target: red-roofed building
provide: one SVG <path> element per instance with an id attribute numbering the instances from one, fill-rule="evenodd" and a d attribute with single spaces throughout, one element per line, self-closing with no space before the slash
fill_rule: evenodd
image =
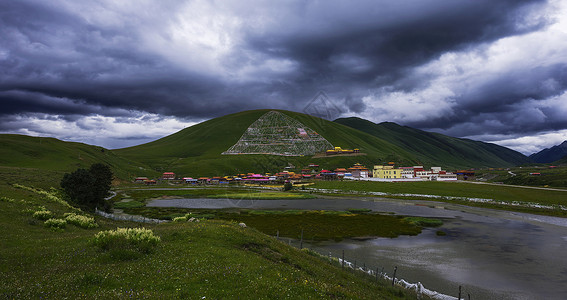
<path id="1" fill-rule="evenodd" d="M 175 173 L 171 172 L 164 172 L 162 175 L 162 179 L 169 180 L 175 179 Z"/>

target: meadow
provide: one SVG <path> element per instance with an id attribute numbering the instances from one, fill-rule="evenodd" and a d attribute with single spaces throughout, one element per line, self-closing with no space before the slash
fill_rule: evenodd
<path id="1" fill-rule="evenodd" d="M 79 211 L 64 204 L 57 191 L 49 189 L 52 174 L 15 172 L 3 168 L 0 182 L 0 208 L 4 214 L 0 221 L 0 294 L 2 298 L 17 299 L 40 298 L 102 298 L 106 299 L 141 298 L 181 298 L 186 299 L 237 298 L 246 299 L 271 298 L 276 299 L 321 298 L 372 299 L 416 299 L 415 293 L 398 287 L 391 287 L 389 282 L 381 280 L 376 283 L 374 278 L 358 272 L 343 270 L 339 265 L 308 251 L 301 251 L 249 227 L 243 228 L 234 222 L 223 220 L 204 220 L 198 223 L 186 222 L 173 222 L 161 224 L 146 224 L 114 221 Z M 155 245 L 141 252 L 123 248 L 125 244 L 117 243 L 114 250 L 105 250 L 95 242 L 95 237 L 101 232 L 119 228 L 146 228 L 160 239 Z M 70 213 L 93 219 L 97 227 L 80 226 L 70 222 L 61 227 L 48 226 L 43 218 L 66 220 Z M 10 178 L 4 174 L 14 174 Z"/>
<path id="2" fill-rule="evenodd" d="M 324 195 L 346 196 L 350 197 L 357 196 L 368 196 L 367 192 L 386 193 L 378 197 L 440 201 L 474 206 L 554 216 L 567 217 L 567 211 L 558 208 L 558 206 L 567 207 L 567 191 L 560 191 L 540 189 L 535 189 L 527 187 L 492 184 L 478 184 L 466 182 L 404 182 L 394 183 L 386 182 L 346 181 L 320 181 L 309 187 L 316 192 L 318 188 L 333 191 Z M 427 195 L 440 196 L 432 198 Z M 494 201 L 484 201 L 485 199 Z"/>

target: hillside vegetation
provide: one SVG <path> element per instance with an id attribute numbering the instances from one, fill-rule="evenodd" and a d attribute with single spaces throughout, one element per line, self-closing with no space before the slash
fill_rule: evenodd
<path id="1" fill-rule="evenodd" d="M 334 298 L 357 299 L 416 299 L 415 293 L 396 287 L 390 287 L 389 282 L 380 280 L 377 284 L 373 277 L 341 269 L 339 265 L 308 251 L 301 251 L 251 228 L 242 228 L 235 223 L 223 221 L 204 221 L 197 223 L 144 224 L 114 221 L 95 216 L 89 215 L 72 208 L 57 199 L 57 193 L 45 191 L 38 193 L 31 189 L 17 187 L 5 180 L 13 168 L 0 168 L 0 208 L 4 216 L 0 220 L 0 297 L 8 299 L 75 299 L 79 298 L 100 299 L 147 298 L 174 299 L 261 299 L 265 298 L 322 299 Z M 120 244 L 113 245 L 109 252 L 96 246 L 94 240 L 99 232 L 118 228 L 148 228 L 160 239 L 156 247 L 140 253 L 126 249 Z M 34 183 L 37 177 L 43 179 L 53 174 L 37 168 L 37 173 L 30 174 L 21 169 L 17 179 L 21 185 Z M 80 215 L 94 226 L 82 226 L 67 217 L 67 224 L 63 221 L 69 213 Z M 42 215 L 61 222 L 45 220 Z"/>
<path id="2" fill-rule="evenodd" d="M 451 137 L 441 134 L 428 132 L 389 122 L 377 124 L 371 122 L 363 119 L 353 117 L 351 118 L 343 118 L 335 120 L 335 122 L 354 128 L 380 138 L 397 146 L 411 153 L 419 160 L 420 164 L 428 166 L 441 166 L 447 168 L 470 168 L 493 167 L 509 167 L 529 163 L 530 159 L 519 152 L 500 146 L 494 144 L 471 140 Z"/>
<path id="3" fill-rule="evenodd" d="M 100 162 L 110 165 L 116 177 L 127 181 L 137 176 L 156 177 L 162 172 L 171 171 L 179 175 L 192 177 L 230 175 L 252 172 L 277 172 L 290 165 L 300 168 L 312 163 L 318 164 L 321 168 L 332 169 L 351 166 L 355 163 L 361 163 L 371 168 L 375 164 L 393 161 L 398 165 L 410 165 L 439 166 L 449 169 L 459 168 L 506 167 L 527 163 L 530 159 L 519 153 L 497 145 L 464 139 L 455 138 L 388 123 L 377 124 L 358 118 L 339 119 L 334 122 L 295 112 L 279 111 L 317 132 L 332 144 L 347 149 L 359 148 L 364 155 L 352 156 L 324 156 L 228 155 L 220 154 L 235 144 L 250 125 L 269 110 L 251 110 L 228 115 L 203 122 L 152 142 L 124 149 L 108 150 L 100 147 L 48 138 L 6 134 L 0 136 L 0 166 L 32 168 L 65 172 L 87 167 L 96 162 Z"/>
<path id="4" fill-rule="evenodd" d="M 148 167 L 143 164 L 122 157 L 111 151 L 101 147 L 79 143 L 62 141 L 54 138 L 38 137 L 32 137 L 23 135 L 3 134 L 0 137 L 0 166 L 33 169 L 47 170 L 58 173 L 58 178 L 53 179 L 58 182 L 62 177 L 62 173 L 74 171 L 78 168 L 87 168 L 94 163 L 103 163 L 109 165 L 114 173 L 117 177 L 127 179 L 142 171 L 149 175 L 158 175 Z"/>
<path id="5" fill-rule="evenodd" d="M 181 174 L 192 176 L 228 175 L 245 172 L 268 172 L 279 171 L 290 164 L 301 167 L 313 162 L 325 168 L 348 167 L 357 162 L 372 165 L 379 161 L 391 160 L 401 162 L 416 163 L 414 156 L 401 148 L 383 140 L 352 128 L 304 114 L 286 111 L 280 111 L 319 133 L 333 145 L 351 149 L 358 148 L 368 155 L 358 156 L 326 157 L 320 158 L 262 155 L 220 155 L 236 143 L 249 126 L 261 116 L 271 110 L 253 110 L 233 114 L 209 120 L 182 130 L 176 133 L 150 143 L 112 151 L 118 155 L 147 164 L 159 171 L 171 171 Z"/>

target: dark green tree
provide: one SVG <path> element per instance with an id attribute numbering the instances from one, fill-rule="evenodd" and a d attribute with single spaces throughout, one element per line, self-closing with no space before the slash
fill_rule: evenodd
<path id="1" fill-rule="evenodd" d="M 113 176 L 112 172 L 107 165 L 96 163 L 91 166 L 88 170 L 80 168 L 71 173 L 66 173 L 60 183 L 61 187 L 74 204 L 82 208 L 92 210 L 96 207 L 103 209 L 106 207 L 104 198 L 107 196 L 110 189 Z"/>
<path id="2" fill-rule="evenodd" d="M 108 196 L 108 193 L 111 187 L 113 176 L 113 174 L 109 166 L 101 163 L 95 163 L 89 168 L 89 172 L 93 175 L 95 181 L 94 184 L 94 191 L 96 198 L 103 199 Z"/>
<path id="3" fill-rule="evenodd" d="M 288 191 L 293 189 L 293 184 L 290 182 L 285 182 L 283 188 L 284 191 Z"/>

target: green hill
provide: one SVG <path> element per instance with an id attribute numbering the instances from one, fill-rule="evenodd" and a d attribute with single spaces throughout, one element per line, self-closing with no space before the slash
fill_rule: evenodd
<path id="1" fill-rule="evenodd" d="M 416 156 L 421 164 L 428 166 L 436 165 L 448 168 L 453 168 L 508 167 L 527 163 L 531 162 L 529 158 L 518 152 L 498 145 L 468 139 L 456 138 L 436 133 L 432 133 L 393 123 L 387 122 L 376 124 L 366 120 L 354 117 L 349 118 L 343 118 L 335 120 L 336 123 L 345 125 L 373 135 L 400 147 Z"/>
<path id="2" fill-rule="evenodd" d="M 553 164 L 560 165 L 567 165 L 567 156 L 564 157 L 554 162 L 553 163 Z"/>
<path id="3" fill-rule="evenodd" d="M 96 146 L 73 142 L 67 142 L 52 138 L 23 136 L 25 135 L 3 134 L 0 137 L 0 166 L 11 167 L 47 170 L 56 172 L 56 174 L 73 171 L 78 168 L 88 168 L 91 164 L 99 162 L 107 164 L 111 167 L 116 176 L 124 179 L 132 177 L 133 175 L 142 173 L 148 176 L 155 175 L 156 173 L 144 165 L 121 157 L 109 150 Z"/>
<path id="4" fill-rule="evenodd" d="M 112 151 L 117 154 L 132 160 L 144 163 L 159 171 L 172 171 L 185 176 L 198 176 L 227 175 L 245 172 L 270 172 L 279 171 L 290 164 L 299 167 L 305 166 L 310 163 L 315 163 L 324 168 L 349 167 L 354 163 L 359 162 L 370 166 L 380 161 L 391 160 L 412 164 L 416 162 L 415 157 L 397 146 L 368 134 L 343 125 L 300 113 L 285 111 L 279 111 L 291 117 L 312 129 L 325 138 L 333 145 L 349 149 L 358 148 L 368 155 L 313 158 L 309 156 L 300 157 L 267 155 L 220 155 L 235 144 L 250 125 L 256 120 L 270 110 L 251 110 L 228 115 L 206 121 L 182 130 L 176 133 L 150 143 Z"/>

